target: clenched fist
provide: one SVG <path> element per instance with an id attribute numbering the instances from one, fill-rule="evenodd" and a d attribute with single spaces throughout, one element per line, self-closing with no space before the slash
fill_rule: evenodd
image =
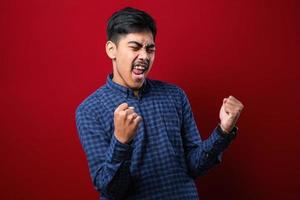
<path id="1" fill-rule="evenodd" d="M 139 123 L 142 119 L 138 114 L 134 112 L 134 108 L 133 107 L 129 107 L 127 103 L 123 103 L 118 106 L 114 112 L 114 128 L 115 126 L 114 134 L 118 141 L 125 144 L 130 142 L 132 140 L 136 133 Z"/>
<path id="2" fill-rule="evenodd" d="M 222 107 L 221 107 L 219 115 L 221 121 L 220 125 L 223 130 L 224 131 L 228 133 L 232 130 L 236 123 L 244 107 L 242 103 L 234 97 L 232 96 L 227 97 L 229 98 L 224 98 L 223 101 Z"/>

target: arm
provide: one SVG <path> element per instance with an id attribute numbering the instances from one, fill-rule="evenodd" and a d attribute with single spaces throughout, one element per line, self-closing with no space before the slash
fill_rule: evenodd
<path id="1" fill-rule="evenodd" d="M 91 176 L 95 188 L 100 191 L 102 195 L 116 199 L 123 197 L 130 185 L 130 173 L 129 169 L 132 150 L 131 146 L 118 141 L 114 135 L 105 132 L 105 128 L 100 119 L 97 119 L 93 113 L 89 112 L 82 107 L 80 107 L 76 113 L 76 122 L 80 140 L 87 157 Z"/>
<path id="2" fill-rule="evenodd" d="M 219 164 L 221 161 L 222 152 L 226 149 L 234 138 L 231 134 L 225 134 L 220 127 L 215 128 L 209 138 L 205 140 L 202 140 L 199 134 L 191 109 L 190 104 L 184 92 L 182 90 L 182 120 L 182 133 L 187 163 L 191 174 L 195 177 L 202 174 L 217 164 Z M 236 128 L 233 128 L 233 132 L 237 130 Z"/>

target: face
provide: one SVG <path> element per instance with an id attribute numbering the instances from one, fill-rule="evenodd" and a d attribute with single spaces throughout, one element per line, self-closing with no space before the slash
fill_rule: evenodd
<path id="1" fill-rule="evenodd" d="M 137 91 L 143 84 L 148 74 L 151 69 L 154 59 L 155 55 L 155 44 L 153 38 L 152 33 L 148 32 L 144 32 L 140 33 L 131 33 L 121 37 L 117 45 L 109 41 L 106 47 L 107 52 L 110 58 L 112 58 L 113 64 L 113 81 L 119 84 Z"/>

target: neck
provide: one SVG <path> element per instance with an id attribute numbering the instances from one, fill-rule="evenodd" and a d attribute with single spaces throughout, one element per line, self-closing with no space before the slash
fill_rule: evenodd
<path id="1" fill-rule="evenodd" d="M 134 95 L 134 96 L 138 97 L 139 91 L 140 90 L 135 90 L 133 91 Z"/>

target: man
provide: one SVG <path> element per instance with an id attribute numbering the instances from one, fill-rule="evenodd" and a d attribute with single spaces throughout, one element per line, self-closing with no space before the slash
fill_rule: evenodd
<path id="1" fill-rule="evenodd" d="M 222 152 L 226 149 L 236 134 L 237 129 L 235 124 L 243 108 L 242 103 L 232 96 L 224 99 L 220 112 L 220 123 L 207 140 L 202 141 L 195 123 L 189 102 L 183 90 L 176 86 L 158 81 L 146 79 L 154 61 L 156 28 L 154 20 L 145 12 L 131 8 L 125 8 L 113 14 L 108 23 L 106 50 L 107 54 L 112 61 L 113 69 L 113 74 L 108 76 L 107 83 L 92 94 L 79 106 L 76 112 L 76 121 L 80 139 L 88 160 L 91 177 L 95 187 L 101 194 L 101 199 L 199 199 L 194 181 L 195 177 L 202 174 L 209 169 L 220 162 Z"/>

